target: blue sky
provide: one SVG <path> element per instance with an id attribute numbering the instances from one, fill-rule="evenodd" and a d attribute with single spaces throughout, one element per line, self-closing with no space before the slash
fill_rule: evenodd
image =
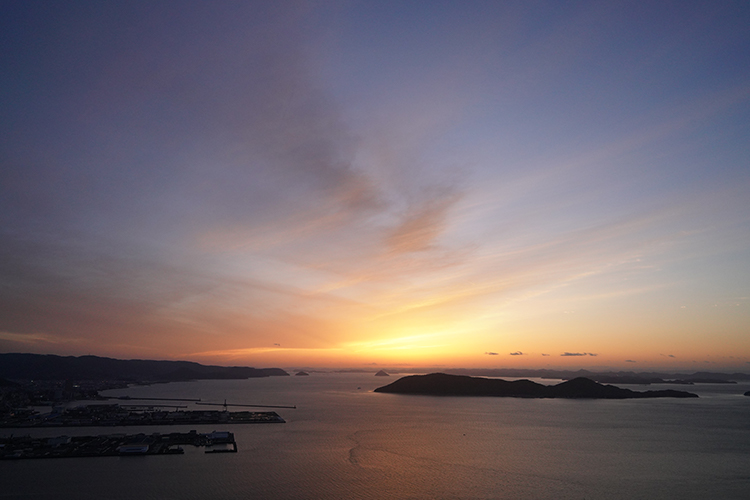
<path id="1" fill-rule="evenodd" d="M 270 366 L 440 365 L 453 366 L 573 366 L 747 369 L 750 356 L 747 339 L 750 323 L 750 140 L 750 7 L 744 2 L 412 2 L 2 2 L 0 185 L 0 350 L 180 359 Z"/>

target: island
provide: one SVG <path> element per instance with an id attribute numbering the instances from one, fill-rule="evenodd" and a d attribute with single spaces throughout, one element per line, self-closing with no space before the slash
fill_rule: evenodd
<path id="1" fill-rule="evenodd" d="M 304 371 L 300 371 L 296 373 L 295 376 L 309 376 L 309 373 L 308 373 Z"/>
<path id="2" fill-rule="evenodd" d="M 386 371 L 382 370 L 380 370 L 374 375 L 377 376 L 389 376 L 389 375 Z"/>
<path id="3" fill-rule="evenodd" d="M 401 378 L 388 385 L 378 388 L 373 392 L 386 393 L 443 396 L 481 396 L 535 398 L 606 399 L 664 398 L 697 398 L 698 395 L 684 391 L 664 390 L 639 392 L 610 385 L 604 385 L 583 377 L 579 377 L 556 385 L 548 386 L 528 380 L 510 381 L 441 373 L 434 373 L 425 375 L 414 375 Z"/>

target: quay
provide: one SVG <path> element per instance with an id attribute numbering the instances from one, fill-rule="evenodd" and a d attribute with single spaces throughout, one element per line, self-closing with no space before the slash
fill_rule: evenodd
<path id="1" fill-rule="evenodd" d="M 62 436 L 51 438 L 32 438 L 28 436 L 0 438 L 0 460 L 51 458 L 102 457 L 113 456 L 171 455 L 184 453 L 182 446 L 188 445 L 211 448 L 205 453 L 237 452 L 237 447 L 233 432 L 217 431 L 209 433 L 199 433 L 192 429 L 189 433 L 178 433 L 162 434 L 158 433 L 129 435 L 121 434 L 70 437 Z"/>
<path id="2" fill-rule="evenodd" d="M 78 427 L 97 426 L 136 426 L 159 425 L 252 424 L 267 423 L 285 423 L 284 419 L 275 412 L 271 411 L 256 412 L 252 411 L 184 410 L 179 407 L 170 406 L 174 411 L 168 411 L 161 405 L 138 405 L 100 404 L 76 407 L 44 414 L 21 412 L 4 416 L 0 422 L 0 428 Z"/>

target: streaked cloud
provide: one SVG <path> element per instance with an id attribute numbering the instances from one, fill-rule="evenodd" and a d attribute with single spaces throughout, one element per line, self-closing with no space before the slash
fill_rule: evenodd
<path id="1" fill-rule="evenodd" d="M 747 13 L 730 4 L 683 8 L 678 15 L 646 4 L 637 20 L 622 17 L 618 7 L 563 6 L 550 15 L 531 3 L 460 6 L 416 4 L 307 4 L 186 5 L 178 17 L 168 5 L 108 4 L 96 10 L 74 1 L 62 9 L 40 9 L 24 4 L 1 7 L 0 28 L 8 34 L 0 60 L 11 69 L 0 80 L 7 105 L 0 112 L 0 332 L 0 348 L 133 357 L 187 357 L 249 363 L 368 364 L 480 365 L 500 352 L 522 357 L 507 362 L 544 363 L 533 352 L 562 352 L 559 363 L 640 365 L 747 353 L 750 267 L 746 114 L 750 93 L 750 60 L 735 49 L 746 41 Z M 574 344 L 602 353 L 564 351 Z M 389 24 L 365 14 L 388 12 Z M 445 29 L 426 29 L 425 18 Z"/>
<path id="2" fill-rule="evenodd" d="M 458 198 L 457 194 L 448 192 L 444 193 L 437 192 L 417 205 L 409 208 L 397 226 L 387 238 L 388 247 L 395 252 L 400 253 L 420 251 L 432 248 L 436 239 L 440 236 L 447 226 L 447 213 L 455 204 Z"/>

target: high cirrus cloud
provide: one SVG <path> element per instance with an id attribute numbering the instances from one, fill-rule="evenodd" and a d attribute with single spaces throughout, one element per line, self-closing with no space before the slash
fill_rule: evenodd
<path id="1" fill-rule="evenodd" d="M 441 235 L 445 228 L 448 211 L 454 206 L 460 197 L 458 193 L 450 190 L 442 190 L 442 192 L 433 193 L 408 208 L 399 223 L 393 230 L 387 239 L 388 246 L 395 252 L 412 252 L 430 249 L 434 244 L 435 240 Z"/>
<path id="2" fill-rule="evenodd" d="M 387 189 L 355 161 L 357 140 L 342 120 L 339 108 L 313 81 L 307 47 L 311 42 L 299 4 L 254 6 L 230 16 L 226 10 L 202 8 L 185 11 L 181 22 L 166 8 L 154 7 L 148 19 L 137 16 L 137 9 L 124 4 L 112 7 L 120 14 L 99 19 L 92 11 L 71 10 L 34 19 L 53 50 L 33 63 L 49 69 L 49 75 L 19 66 L 17 77 L 48 78 L 67 100 L 41 99 L 39 106 L 16 114 L 10 108 L 2 120 L 28 132 L 33 149 L 18 144 L 2 149 L 5 176 L 0 190 L 0 245 L 3 249 L 0 277 L 6 286 L 0 292 L 0 327 L 32 342 L 37 329 L 64 337 L 74 334 L 106 343 L 108 336 L 157 328 L 165 338 L 182 329 L 180 336 L 230 329 L 223 318 L 245 316 L 247 322 L 260 323 L 245 307 L 232 308 L 237 298 L 263 305 L 266 317 L 280 310 L 277 304 L 306 303 L 307 308 L 322 296 L 304 288 L 323 289 L 327 282 L 375 281 L 396 269 L 405 277 L 414 264 L 389 262 L 400 255 L 433 250 L 460 195 L 453 187 L 427 188 L 414 195 Z M 101 53 L 75 38 L 63 38 L 63 43 L 51 42 L 62 25 L 77 26 L 99 41 Z M 163 40 L 197 19 L 195 35 L 171 44 Z M 115 18 L 133 16 L 134 30 L 121 30 Z M 199 309 L 220 304 L 224 313 L 209 315 Z M 280 325 L 294 321 L 288 311 L 279 313 Z"/>
<path id="3" fill-rule="evenodd" d="M 626 345 L 625 330 L 647 325 L 639 363 L 679 342 L 688 309 L 672 310 L 664 297 L 692 304 L 722 304 L 720 297 L 734 297 L 726 330 L 710 343 L 746 356 L 747 279 L 715 281 L 740 271 L 748 253 L 746 129 L 735 113 L 750 101 L 748 64 L 721 64 L 746 38 L 747 13 L 736 5 L 685 7 L 683 17 L 647 5 L 639 19 L 624 19 L 616 8 L 588 18 L 576 5 L 540 15 L 543 7 L 502 3 L 455 9 L 421 2 L 290 2 L 187 2 L 178 10 L 163 2 L 7 2 L 0 4 L 0 31 L 3 37 L 0 113 L 0 328 L 0 350 L 42 349 L 127 356 L 180 356 L 180 352 L 259 353 L 283 365 L 285 352 L 346 352 L 352 362 L 368 356 L 359 343 L 386 342 L 381 364 L 412 359 L 482 364 L 479 346 L 491 343 L 500 351 L 541 363 L 539 355 L 509 351 L 521 337 L 528 349 L 560 349 L 574 330 L 577 346 Z M 609 353 L 565 352 L 569 362 L 624 364 L 625 353 L 614 348 Z M 685 336 L 711 331 L 711 315 L 703 315 Z M 628 318 L 616 331 L 601 332 L 604 319 Z M 571 85 L 560 100 L 559 82 L 574 82 L 583 74 L 591 85 Z M 553 319 L 557 310 L 570 313 L 561 331 Z M 660 358 L 670 363 L 695 356 L 687 352 Z M 642 18 L 665 30 L 643 30 Z M 496 29 L 509 19 L 522 29 Z M 604 314 L 599 320 L 583 312 L 596 309 Z M 592 102 L 587 87 L 602 89 Z M 276 342 L 285 349 L 262 350 Z"/>

